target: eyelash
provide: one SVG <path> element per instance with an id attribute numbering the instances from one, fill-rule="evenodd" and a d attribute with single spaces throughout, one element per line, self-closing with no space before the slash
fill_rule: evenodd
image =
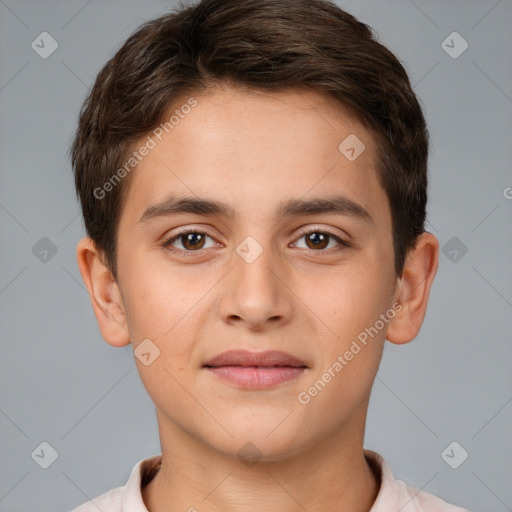
<path id="1" fill-rule="evenodd" d="M 213 239 L 208 233 L 195 229 L 188 229 L 173 235 L 161 244 L 165 249 L 177 254 L 187 257 L 193 256 L 196 253 L 200 253 L 203 249 L 193 250 L 195 251 L 178 249 L 172 246 L 172 244 L 181 237 L 192 233 L 197 234 L 205 235 Z M 351 247 L 350 244 L 332 233 L 328 231 L 323 231 L 317 228 L 313 228 L 305 232 L 301 233 L 297 240 L 314 233 L 327 235 L 340 244 L 340 247 L 334 248 L 334 253 Z M 326 249 L 320 250 L 306 249 L 308 252 L 321 253 L 330 252 Z"/>

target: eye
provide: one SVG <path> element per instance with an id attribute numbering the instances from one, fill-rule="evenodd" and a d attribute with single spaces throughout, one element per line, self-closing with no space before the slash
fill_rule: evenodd
<path id="1" fill-rule="evenodd" d="M 306 247 L 304 248 L 318 252 L 327 252 L 323 249 L 329 248 L 329 242 L 333 241 L 337 242 L 338 246 L 337 249 L 342 249 L 350 246 L 350 244 L 346 242 L 342 239 L 332 233 L 320 230 L 320 229 L 315 228 L 305 232 L 300 235 L 299 240 L 305 238 Z"/>
<path id="2" fill-rule="evenodd" d="M 197 230 L 188 230 L 175 235 L 163 243 L 163 246 L 174 252 L 186 253 L 195 252 L 208 247 L 205 247 L 205 242 L 206 238 L 212 238 L 207 234 Z M 173 246 L 176 241 L 182 244 L 182 248 L 177 248 Z"/>
<path id="3" fill-rule="evenodd" d="M 205 245 L 206 238 L 213 240 L 206 232 L 190 229 L 174 235 L 162 243 L 163 247 L 175 253 L 185 256 L 192 256 L 194 252 L 200 252 L 200 250 L 210 248 Z M 329 248 L 330 242 L 335 241 L 338 245 L 334 250 L 341 250 L 351 245 L 332 233 L 316 228 L 310 228 L 310 230 L 302 233 L 297 240 L 305 239 L 306 243 L 306 249 L 316 252 L 328 252 L 324 250 Z M 215 241 L 210 247 L 214 247 L 218 245 Z M 180 243 L 182 247 L 176 247 L 175 243 Z"/>

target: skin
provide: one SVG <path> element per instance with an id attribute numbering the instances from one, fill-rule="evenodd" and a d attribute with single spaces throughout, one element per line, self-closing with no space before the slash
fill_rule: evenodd
<path id="1" fill-rule="evenodd" d="M 376 178 L 374 140 L 359 121 L 347 110 L 318 93 L 290 91 L 274 94 L 225 88 L 195 96 L 199 103 L 139 164 L 132 176 L 118 230 L 118 279 L 116 283 L 92 241 L 86 237 L 77 244 L 77 259 L 104 339 L 112 346 L 137 345 L 149 337 L 161 353 L 148 367 L 135 359 L 143 384 L 156 406 L 163 460 L 161 469 L 142 493 L 149 512 L 200 511 L 307 511 L 345 510 L 368 512 L 377 496 L 380 483 L 364 456 L 363 443 L 367 408 L 385 340 L 401 345 L 415 339 L 424 319 L 429 293 L 438 265 L 439 241 L 430 233 L 421 234 L 400 278 L 394 273 L 391 214 L 387 197 Z M 267 390 L 247 391 L 224 381 L 202 367 L 208 359 L 230 348 L 258 351 L 278 349 L 302 359 L 309 367 L 297 378 Z M 371 224 L 349 215 L 328 214 L 277 218 L 274 211 L 280 201 L 332 196 L 334 191 L 362 205 L 374 218 Z M 138 223 L 146 208 L 165 199 L 170 193 L 218 200 L 237 211 L 233 220 L 217 215 L 180 214 Z M 299 393 L 309 389 L 365 329 L 374 325 L 380 315 L 391 309 L 396 301 L 402 308 L 307 405 L 298 401 Z M 208 235 L 197 250 L 182 237 L 174 241 L 174 248 L 192 254 L 188 259 L 162 246 L 178 229 L 189 228 Z M 338 144 L 353 132 L 367 147 L 355 161 L 349 161 L 338 149 Z M 253 237 L 264 251 L 250 264 L 235 251 L 247 236 Z M 345 248 L 332 238 L 319 248 L 308 243 L 302 231 L 333 234 L 352 244 Z M 237 452 L 249 441 L 258 448 L 261 458 L 250 468 L 237 457 Z"/>

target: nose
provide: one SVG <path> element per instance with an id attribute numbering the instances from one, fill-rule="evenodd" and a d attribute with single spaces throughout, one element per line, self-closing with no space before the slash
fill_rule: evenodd
<path id="1" fill-rule="evenodd" d="M 293 294 L 286 282 L 287 274 L 285 262 L 286 258 L 275 253 L 267 246 L 260 245 L 260 250 L 256 244 L 249 244 L 245 246 L 241 245 L 233 256 L 233 268 L 224 281 L 221 298 L 219 305 L 219 313 L 226 323 L 243 325 L 251 331 L 260 331 L 290 322 L 293 312 Z M 254 260 L 255 250 L 261 251 Z"/>

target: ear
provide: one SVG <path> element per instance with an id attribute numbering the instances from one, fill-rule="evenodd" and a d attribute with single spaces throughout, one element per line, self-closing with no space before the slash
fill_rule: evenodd
<path id="1" fill-rule="evenodd" d="M 83 280 L 89 293 L 93 308 L 102 336 L 108 344 L 117 347 L 125 346 L 130 343 L 130 339 L 126 319 L 125 310 L 119 288 L 110 271 L 104 263 L 103 254 L 99 252 L 91 238 L 85 237 L 78 242 L 76 249 L 77 262 Z"/>
<path id="2" fill-rule="evenodd" d="M 388 325 L 386 339 L 395 344 L 404 344 L 414 339 L 421 328 L 425 315 L 431 286 L 437 271 L 439 260 L 439 241 L 432 233 L 424 232 L 418 237 L 415 248 L 411 249 L 407 256 L 402 276 L 399 280 L 395 297 L 395 301 L 400 303 L 402 307 Z"/>

